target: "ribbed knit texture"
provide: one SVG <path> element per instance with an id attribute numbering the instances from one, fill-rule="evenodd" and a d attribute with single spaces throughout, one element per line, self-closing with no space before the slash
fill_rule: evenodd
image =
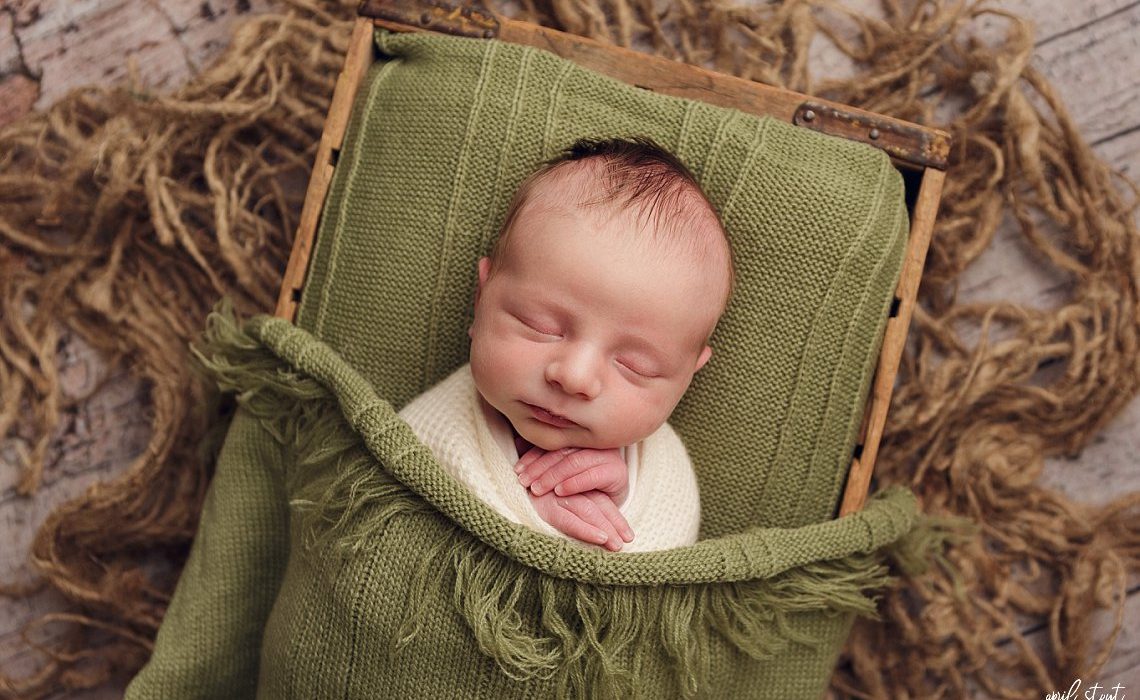
<path id="1" fill-rule="evenodd" d="M 547 53 L 522 46 L 454 37 L 380 32 L 378 46 L 391 59 L 377 63 L 364 82 L 326 206 L 297 323 L 333 346 L 399 408 L 466 362 L 478 257 L 487 254 L 516 186 L 541 162 L 582 136 L 647 135 L 676 153 L 693 171 L 725 221 L 737 263 L 737 290 L 712 340 L 714 358 L 700 372 L 670 421 L 690 449 L 704 506 L 701 537 L 714 537 L 754 525 L 793 526 L 831 518 L 843 483 L 904 250 L 907 222 L 901 177 L 882 151 L 768 119 L 649 92 L 610 80 Z"/>
<path id="2" fill-rule="evenodd" d="M 776 698 L 818 697 L 854 613 L 872 614 L 871 594 L 886 582 L 880 551 L 886 547 L 914 556 L 915 498 L 900 488 L 881 494 L 857 515 L 792 529 L 755 527 L 683 548 L 634 554 L 612 554 L 543 535 L 506 520 L 448 475 L 386 401 L 330 347 L 281 319 L 259 317 L 240 332 L 229 318 L 213 316 L 205 358 L 223 388 L 238 392 L 242 407 L 227 440 L 196 541 L 149 663 L 128 689 L 127 698 L 248 697 L 253 691 L 265 698 L 757 697 Z"/>
<path id="3" fill-rule="evenodd" d="M 227 439 L 194 548 L 158 638 L 154 657 L 128 690 L 129 698 L 248 697 L 284 698 L 625 697 L 818 698 L 854 615 L 874 610 L 865 592 L 885 582 L 879 551 L 887 545 L 914 556 L 915 503 L 905 491 L 882 494 L 857 515 L 832 521 L 901 260 L 906 228 L 901 178 L 881 152 L 772 121 L 623 86 L 535 49 L 460 38 L 379 33 L 376 40 L 386 56 L 364 81 L 324 214 L 296 327 L 278 319 L 256 318 L 243 333 L 215 319 L 208 362 L 224 387 L 239 392 L 243 406 Z M 535 165 L 581 136 L 646 134 L 674 151 L 691 167 L 726 222 L 737 261 L 738 288 L 712 342 L 716 351 L 671 419 L 690 451 L 701 489 L 702 539 L 690 548 L 614 555 L 543 536 L 503 519 L 447 474 L 394 411 L 465 362 L 476 260 L 487 252 L 514 188 Z"/>

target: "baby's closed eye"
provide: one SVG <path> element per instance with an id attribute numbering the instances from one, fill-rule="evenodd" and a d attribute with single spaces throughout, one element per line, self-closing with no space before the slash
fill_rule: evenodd
<path id="1" fill-rule="evenodd" d="M 543 336 L 558 337 L 562 337 L 562 331 L 557 325 L 545 320 L 535 319 L 528 317 L 520 316 L 516 314 L 511 314 L 516 320 L 528 329 Z"/>
<path id="2" fill-rule="evenodd" d="M 617 358 L 616 363 L 625 370 L 642 378 L 651 379 L 661 376 L 660 372 L 657 369 L 641 360 L 632 358 Z"/>

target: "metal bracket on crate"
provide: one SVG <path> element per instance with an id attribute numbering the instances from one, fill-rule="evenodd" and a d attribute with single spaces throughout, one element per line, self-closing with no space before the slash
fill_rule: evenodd
<path id="1" fill-rule="evenodd" d="M 950 146 L 948 137 L 872 116 L 847 111 L 817 102 L 807 101 L 799 105 L 793 117 L 793 124 L 817 131 L 866 143 L 884 150 L 890 155 L 906 163 L 946 170 Z"/>
<path id="2" fill-rule="evenodd" d="M 445 0 L 363 0 L 358 9 L 358 15 L 384 21 L 461 36 L 490 39 L 499 36 L 499 21 L 478 2 L 449 2 Z"/>

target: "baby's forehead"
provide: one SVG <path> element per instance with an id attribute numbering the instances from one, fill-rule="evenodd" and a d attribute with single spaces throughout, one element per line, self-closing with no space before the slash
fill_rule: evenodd
<path id="1" fill-rule="evenodd" d="M 579 217 L 630 242 L 639 256 L 682 258 L 694 273 L 707 279 L 716 290 L 713 294 L 725 303 L 735 283 L 731 249 L 725 231 L 713 206 L 690 176 L 652 172 L 642 177 L 635 171 L 610 168 L 603 158 L 589 158 L 581 160 L 561 162 L 529 178 L 516 194 L 515 211 L 495 252 L 495 260 L 508 257 L 517 244 L 528 238 L 528 232 L 541 217 L 556 216 Z M 574 245 L 593 246 L 590 236 L 582 236 Z"/>
<path id="2" fill-rule="evenodd" d="M 639 226 L 635 220 L 636 214 L 619 208 L 616 204 L 606 203 L 603 211 L 592 207 L 588 213 L 579 210 L 579 217 L 571 216 L 570 220 L 583 218 L 590 223 L 580 227 L 558 228 L 559 248 L 563 250 L 569 248 L 589 256 L 618 255 L 631 267 L 667 270 L 674 283 L 681 283 L 680 276 L 690 281 L 685 285 L 693 294 L 690 303 L 707 296 L 710 304 L 722 309 L 731 284 L 731 258 L 726 245 L 722 247 L 709 243 L 724 237 L 707 223 L 708 231 L 701 233 L 690 230 L 687 237 L 660 235 L 649 226 Z M 536 201 L 536 206 L 520 218 L 504 253 L 507 266 L 532 266 L 549 254 L 548 228 L 529 225 L 532 217 L 540 218 L 566 215 L 566 208 L 556 196 L 550 202 Z M 609 223 L 624 222 L 629 225 L 602 225 L 607 218 Z M 620 244 L 616 247 L 602 244 L 603 240 Z M 593 268 L 591 274 L 600 274 L 599 269 Z M 674 303 L 661 298 L 663 304 Z"/>
<path id="3" fill-rule="evenodd" d="M 713 205 L 695 183 L 680 176 L 636 180 L 629 177 L 613 179 L 600 158 L 561 164 L 538 180 L 533 193 L 536 202 L 550 206 L 579 207 L 602 218 L 628 213 L 637 224 L 637 231 L 668 243 L 708 243 L 710 239 L 726 239 L 725 234 Z"/>
<path id="4" fill-rule="evenodd" d="M 624 214 L 629 221 L 631 231 L 668 243 L 687 238 L 700 238 L 706 235 L 724 236 L 717 216 L 710 203 L 697 186 L 680 177 L 638 180 L 627 172 L 623 177 L 615 177 L 600 158 L 560 163 L 548 171 L 542 172 L 521 193 L 520 209 L 546 211 L 579 211 L 598 220 L 607 220 Z"/>
<path id="5" fill-rule="evenodd" d="M 604 168 L 597 158 L 584 160 L 562 162 L 536 174 L 523 192 L 523 204 L 534 204 L 557 205 L 565 207 L 575 207 L 608 205 L 614 209 L 619 209 L 622 203 L 618 201 L 607 201 L 612 199 L 612 187 L 607 181 Z"/>

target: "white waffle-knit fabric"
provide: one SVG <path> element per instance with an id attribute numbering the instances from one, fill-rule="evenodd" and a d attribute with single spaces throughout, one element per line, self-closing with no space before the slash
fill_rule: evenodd
<path id="1" fill-rule="evenodd" d="M 400 415 L 452 476 L 505 518 L 554 537 L 568 538 L 540 518 L 512 469 L 518 458 L 507 419 L 482 402 L 467 363 L 404 407 Z M 688 454 L 680 438 L 668 424 L 663 424 L 658 430 L 637 444 L 626 447 L 623 452 L 630 470 L 630 492 L 620 509 L 635 534 L 634 541 L 623 545 L 622 552 L 652 551 L 690 545 L 696 541 L 700 520 L 700 505 L 698 487 Z"/>

